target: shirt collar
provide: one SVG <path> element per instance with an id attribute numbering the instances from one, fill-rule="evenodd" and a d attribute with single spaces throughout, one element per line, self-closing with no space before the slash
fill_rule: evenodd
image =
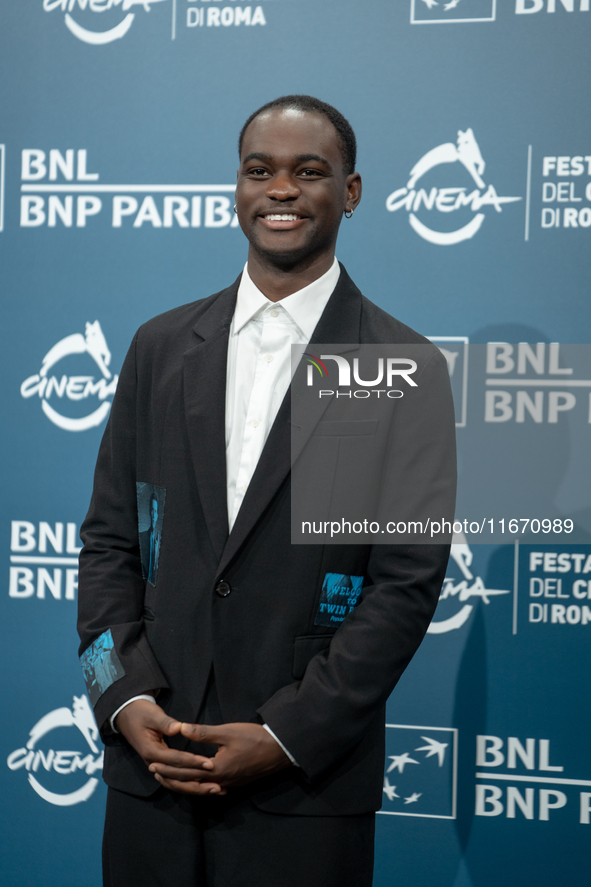
<path id="1" fill-rule="evenodd" d="M 250 321 L 255 319 L 267 308 L 281 308 L 301 330 L 305 337 L 309 340 L 339 279 L 340 269 L 336 256 L 331 268 L 322 276 L 307 286 L 275 303 L 268 299 L 253 282 L 248 272 L 248 264 L 245 265 L 238 290 L 236 306 L 232 324 L 232 331 L 235 335 Z"/>

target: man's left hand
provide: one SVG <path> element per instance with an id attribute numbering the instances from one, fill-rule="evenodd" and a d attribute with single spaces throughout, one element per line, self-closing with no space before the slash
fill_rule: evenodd
<path id="1" fill-rule="evenodd" d="M 218 751 L 211 760 L 213 767 L 207 773 L 208 781 L 217 782 L 223 788 L 242 785 L 290 766 L 291 762 L 277 742 L 261 725 L 249 723 L 237 723 L 214 726 L 182 723 L 181 734 L 195 742 L 218 745 Z M 199 794 L 199 784 L 194 782 L 195 772 L 159 763 L 152 763 L 149 768 L 155 775 L 160 784 L 172 790 L 192 794 Z"/>

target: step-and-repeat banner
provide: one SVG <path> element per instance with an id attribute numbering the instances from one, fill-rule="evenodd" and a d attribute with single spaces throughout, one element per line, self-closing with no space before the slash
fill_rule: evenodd
<path id="1" fill-rule="evenodd" d="M 251 111 L 279 94 L 311 93 L 339 107 L 357 131 L 364 197 L 352 220 L 343 223 L 337 254 L 367 297 L 438 343 L 446 356 L 456 402 L 460 487 L 453 552 L 436 616 L 423 645 L 389 702 L 383 804 L 377 828 L 376 887 L 484 887 L 586 883 L 591 843 L 591 505 L 589 461 L 591 370 L 588 352 L 591 306 L 587 296 L 591 250 L 591 128 L 588 111 L 590 0 L 144 0 L 21 0 L 0 10 L 0 249 L 2 273 L 2 581 L 0 774 L 3 816 L 3 883 L 12 887 L 97 887 L 105 787 L 101 780 L 102 747 L 79 667 L 75 626 L 79 529 L 88 504 L 94 462 L 125 353 L 136 327 L 153 315 L 218 291 L 236 278 L 246 258 L 246 242 L 232 213 L 237 133 Z"/>

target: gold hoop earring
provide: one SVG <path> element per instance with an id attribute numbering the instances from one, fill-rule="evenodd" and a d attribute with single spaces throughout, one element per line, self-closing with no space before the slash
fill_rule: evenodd
<path id="1" fill-rule="evenodd" d="M 353 215 L 354 210 L 352 209 L 350 210 L 345 210 L 344 212 L 345 218 L 350 219 Z"/>

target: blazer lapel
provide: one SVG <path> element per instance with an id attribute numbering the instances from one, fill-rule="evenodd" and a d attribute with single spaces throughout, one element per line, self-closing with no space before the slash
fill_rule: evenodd
<path id="1" fill-rule="evenodd" d="M 229 329 L 235 307 L 239 278 L 234 285 L 221 293 L 192 329 L 200 341 L 183 355 L 184 365 L 183 375 L 185 414 L 192 460 L 201 503 L 215 556 L 220 558 L 228 536 L 225 428 L 226 370 Z"/>
<path id="2" fill-rule="evenodd" d="M 236 554 L 288 475 L 292 464 L 300 453 L 332 398 L 312 400 L 295 395 L 292 404 L 292 391 L 290 386 L 278 412 L 236 519 L 223 551 L 217 573 L 218 578 Z M 355 349 L 360 340 L 361 294 L 341 264 L 341 273 L 339 280 L 310 340 L 309 346 L 329 344 L 335 354 Z"/>

